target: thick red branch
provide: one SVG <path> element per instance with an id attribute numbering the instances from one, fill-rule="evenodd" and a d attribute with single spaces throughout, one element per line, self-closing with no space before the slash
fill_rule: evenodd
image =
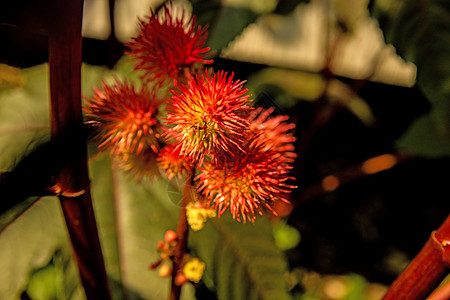
<path id="1" fill-rule="evenodd" d="M 75 141 L 76 151 L 70 151 L 71 157 L 65 161 L 56 175 L 55 182 L 58 190 L 61 194 L 60 199 L 72 245 L 73 251 L 80 273 L 81 281 L 84 287 L 87 299 L 111 299 L 110 293 L 91 200 L 87 164 L 87 150 L 86 139 L 80 134 L 83 123 L 81 104 L 81 31 L 83 4 L 83 0 L 74 0 L 72 1 L 52 1 L 53 19 L 49 21 L 49 57 L 51 104 L 51 128 L 52 138 L 70 134 Z"/>
<path id="2" fill-rule="evenodd" d="M 447 254 L 448 241 L 450 241 L 450 214 L 437 231 L 433 232 L 424 246 L 418 254 L 400 275 L 393 283 L 388 290 L 383 299 L 386 300 L 417 300 L 426 299 L 429 294 L 437 287 L 448 272 Z"/>

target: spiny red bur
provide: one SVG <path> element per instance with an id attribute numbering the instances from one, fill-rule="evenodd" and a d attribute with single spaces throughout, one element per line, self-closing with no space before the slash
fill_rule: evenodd
<path id="1" fill-rule="evenodd" d="M 180 147 L 176 148 L 174 144 L 167 144 L 160 151 L 157 159 L 159 167 L 164 170 L 169 180 L 175 177 L 181 178 L 184 175 L 188 173 L 188 171 L 192 169 L 194 162 L 189 157 L 185 157 L 180 155 Z"/>
<path id="2" fill-rule="evenodd" d="M 87 98 L 87 102 L 84 107 L 86 119 L 86 124 L 90 125 L 94 130 L 94 134 L 93 138 L 98 144 L 99 151 L 111 151 L 111 153 L 120 163 L 124 169 L 131 170 L 135 167 L 145 165 L 145 171 L 150 170 L 152 165 L 156 165 L 156 156 L 160 148 L 160 141 L 162 127 L 157 118 L 158 108 L 162 101 L 158 96 L 156 90 L 143 87 L 137 90 L 132 83 L 124 82 L 115 79 L 114 83 L 109 85 L 103 80 L 101 89 L 94 87 L 94 94 L 91 98 Z"/>
<path id="3" fill-rule="evenodd" d="M 169 140 L 175 140 L 181 156 L 186 156 L 201 164 L 205 156 L 213 156 L 219 150 L 232 157 L 237 150 L 241 149 L 240 145 L 243 143 L 246 129 L 249 123 L 245 116 L 252 108 L 247 105 L 249 103 L 247 89 L 243 88 L 243 81 L 233 81 L 233 73 L 229 76 L 226 72 L 220 71 L 211 76 L 206 72 L 202 77 L 196 76 L 186 85 L 180 85 L 177 90 L 172 91 L 173 96 L 169 99 L 167 108 L 168 112 L 166 120 L 168 124 L 173 125 L 165 134 Z"/>
<path id="4" fill-rule="evenodd" d="M 131 50 L 127 52 L 138 61 L 134 69 L 144 71 L 143 79 L 147 81 L 155 81 L 162 85 L 162 84 L 171 80 L 176 83 L 185 81 L 184 73 L 195 74 L 202 64 L 211 64 L 213 60 L 206 60 L 205 57 L 209 55 L 209 47 L 204 47 L 207 37 L 206 27 L 199 26 L 196 22 L 195 16 L 187 17 L 184 11 L 178 14 L 173 5 L 169 4 L 165 4 L 158 13 L 152 12 L 146 20 L 141 20 L 139 26 L 139 34 L 130 43 L 126 44 Z"/>
<path id="5" fill-rule="evenodd" d="M 140 154 L 145 148 L 150 148 L 155 152 L 159 152 L 160 124 L 156 117 L 161 100 L 157 97 L 156 92 L 147 89 L 143 87 L 137 91 L 133 84 L 117 80 L 110 86 L 103 81 L 101 90 L 96 87 L 94 89 L 94 95 L 88 101 L 84 109 L 86 113 L 87 124 L 91 125 L 94 129 L 96 134 L 93 138 L 99 142 L 98 146 L 100 150 L 110 150 L 114 154 L 133 153 Z"/>
<path id="6" fill-rule="evenodd" d="M 115 162 L 120 170 L 121 169 L 130 174 L 139 182 L 145 177 L 154 177 L 159 175 L 159 171 L 157 163 L 157 158 L 158 152 L 155 152 L 154 148 L 149 147 L 143 149 L 143 151 L 138 154 L 134 152 L 123 153 L 117 156 L 117 160 Z M 159 149 L 159 145 L 157 149 Z"/>
<path id="7" fill-rule="evenodd" d="M 285 123 L 287 117 L 281 116 L 269 118 L 271 110 L 261 112 L 259 108 L 247 118 L 251 125 L 250 125 L 243 143 L 244 152 L 232 159 L 223 159 L 215 161 L 206 161 L 200 169 L 201 173 L 196 178 L 199 184 L 198 188 L 205 198 L 218 212 L 219 216 L 229 209 L 234 218 L 240 221 L 241 215 L 244 223 L 247 219 L 254 223 L 257 214 L 262 215 L 264 207 L 273 212 L 271 206 L 276 201 L 288 202 L 288 195 L 295 186 L 287 184 L 287 180 L 294 179 L 287 174 L 292 167 L 290 164 L 295 156 L 292 143 L 296 139 L 289 132 L 295 125 Z"/>
<path id="8" fill-rule="evenodd" d="M 289 132 L 296 127 L 294 123 L 286 123 L 288 116 L 280 115 L 274 117 L 270 117 L 274 109 L 272 108 L 265 110 L 258 108 L 251 113 L 248 118 L 249 122 L 249 130 L 248 135 L 249 139 L 246 140 L 250 142 L 249 148 L 254 149 L 260 149 L 261 152 L 269 152 L 281 154 L 283 162 L 288 163 L 293 163 L 297 155 L 297 154 L 293 152 L 295 149 L 292 143 L 297 139 L 291 134 Z"/>

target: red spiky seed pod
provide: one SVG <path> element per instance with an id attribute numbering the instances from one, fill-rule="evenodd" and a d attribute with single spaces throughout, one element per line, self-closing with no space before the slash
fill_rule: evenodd
<path id="1" fill-rule="evenodd" d="M 212 156 L 217 150 L 232 156 L 238 150 L 242 150 L 240 146 L 243 142 L 249 122 L 245 117 L 252 108 L 248 104 L 250 95 L 246 95 L 247 89 L 243 88 L 243 81 L 233 81 L 233 74 L 229 75 L 225 71 L 220 71 L 211 76 L 206 72 L 202 77 L 196 76 L 186 85 L 180 85 L 177 90 L 172 91 L 172 96 L 168 101 L 167 109 L 168 113 L 165 121 L 172 126 L 165 134 L 169 140 L 174 140 L 180 150 L 180 155 L 189 157 L 193 160 L 201 164 L 205 156 Z"/>
<path id="2" fill-rule="evenodd" d="M 93 96 L 87 99 L 84 109 L 86 119 L 86 123 L 92 127 L 94 132 L 92 139 L 98 143 L 98 147 L 100 151 L 110 151 L 113 156 L 124 165 L 125 168 L 133 168 L 130 164 L 143 162 L 156 163 L 156 155 L 159 151 L 162 126 L 157 118 L 158 108 L 162 101 L 158 96 L 156 90 L 144 88 L 136 89 L 134 85 L 125 81 L 121 81 L 116 78 L 110 86 L 103 80 L 100 88 L 95 87 Z"/>
<path id="3" fill-rule="evenodd" d="M 177 148 L 172 144 L 166 144 L 160 151 L 157 159 L 159 167 L 165 172 L 169 180 L 175 177 L 181 178 L 181 177 L 189 172 L 193 167 L 194 162 L 189 157 L 181 156 L 180 153 L 181 148 Z"/>
<path id="4" fill-rule="evenodd" d="M 271 118 L 271 115 L 275 109 L 271 108 L 264 110 L 262 108 L 258 108 L 251 112 L 248 118 L 249 124 L 248 141 L 250 141 L 250 148 L 255 149 L 259 147 L 262 147 L 261 151 L 268 152 L 270 151 L 280 153 L 286 163 L 292 163 L 298 154 L 293 152 L 295 148 L 293 145 L 296 139 L 293 135 L 288 132 L 295 128 L 295 124 L 291 123 L 286 123 L 288 116 L 284 115 L 279 115 Z"/>
<path id="5" fill-rule="evenodd" d="M 160 175 L 157 163 L 157 157 L 158 153 L 153 148 L 149 147 L 144 149 L 138 154 L 134 152 L 120 153 L 122 154 L 115 155 L 115 165 L 119 169 L 123 170 L 129 174 L 135 179 L 139 182 L 146 177 L 151 178 Z"/>
<path id="6" fill-rule="evenodd" d="M 139 26 L 139 34 L 131 41 L 125 45 L 131 49 L 127 53 L 136 59 L 137 63 L 135 69 L 144 71 L 143 79 L 147 81 L 155 81 L 161 85 L 171 80 L 175 81 L 175 85 L 179 82 L 185 81 L 184 73 L 194 74 L 206 64 L 210 64 L 214 61 L 205 59 L 209 54 L 209 47 L 205 47 L 207 36 L 207 27 L 202 27 L 197 24 L 195 16 L 187 17 L 184 11 L 177 15 L 174 5 L 170 4 L 165 4 L 157 13 L 153 12 L 148 16 L 146 20 L 141 20 Z"/>
<path id="7" fill-rule="evenodd" d="M 243 221 L 249 220 L 254 223 L 257 215 L 262 215 L 264 207 L 273 212 L 271 207 L 275 201 L 288 202 L 288 194 L 296 187 L 286 182 L 294 178 L 289 176 L 289 172 L 292 167 L 290 163 L 295 156 L 291 143 L 296 139 L 288 132 L 294 125 L 287 124 L 284 117 L 268 118 L 270 111 L 261 112 L 260 110 L 249 116 L 249 120 L 253 122 L 247 133 L 243 147 L 245 151 L 233 159 L 212 161 L 206 161 L 200 169 L 201 173 L 196 178 L 198 185 L 198 189 L 209 203 L 217 210 L 220 217 L 228 208 L 234 218 L 240 221 L 242 216 Z"/>

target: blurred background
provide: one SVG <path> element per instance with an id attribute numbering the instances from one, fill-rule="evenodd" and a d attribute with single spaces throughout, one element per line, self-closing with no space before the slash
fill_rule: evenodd
<path id="1" fill-rule="evenodd" d="M 280 205 L 276 207 L 280 217 L 272 218 L 277 245 L 285 252 L 289 265 L 286 279 L 296 299 L 380 299 L 388 286 L 426 242 L 432 230 L 437 229 L 450 211 L 448 182 L 450 162 L 448 91 L 449 67 L 449 20 L 440 10 L 448 13 L 449 6 L 438 1 L 430 1 L 419 9 L 417 1 L 385 0 L 372 1 L 364 0 L 194 0 L 173 2 L 196 14 L 199 24 L 209 25 L 208 45 L 214 52 L 214 69 L 234 72 L 236 77 L 247 81 L 246 85 L 258 105 L 275 108 L 276 114 L 287 114 L 295 125 L 297 159 L 292 172 L 298 187 L 292 195 L 290 206 Z M 125 43 L 137 33 L 137 17 L 142 18 L 149 14 L 149 8 L 159 6 L 162 1 L 138 0 L 85 0 L 83 27 L 83 60 L 86 64 L 115 70 L 121 65 Z M 33 23 L 35 10 L 6 1 L 0 13 L 0 73 L 0 88 L 23 85 L 20 74 L 14 77 L 17 68 L 30 68 L 46 62 L 48 58 L 45 34 L 39 30 L 28 30 Z"/>

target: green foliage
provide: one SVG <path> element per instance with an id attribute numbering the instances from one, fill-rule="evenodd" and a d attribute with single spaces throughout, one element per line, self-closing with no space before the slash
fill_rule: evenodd
<path id="1" fill-rule="evenodd" d="M 287 266 L 282 253 L 275 245 L 272 235 L 271 225 L 266 218 L 258 218 L 255 224 L 244 224 L 236 222 L 227 214 L 218 219 L 210 219 L 203 230 L 191 234 L 191 246 L 195 255 L 199 256 L 206 264 L 205 276 L 204 281 L 209 290 L 214 291 L 219 299 L 232 299 L 236 300 L 245 299 L 292 299 L 287 290 L 287 284 L 283 278 L 287 271 Z"/>
<path id="2" fill-rule="evenodd" d="M 90 166 L 90 173 L 92 181 L 92 192 L 106 266 L 108 274 L 116 290 L 113 296 L 117 299 L 123 299 L 122 294 L 127 295 L 132 299 L 145 299 L 154 300 L 167 298 L 170 286 L 170 279 L 158 277 L 158 273 L 149 269 L 149 265 L 159 259 L 156 249 L 157 240 L 163 240 L 165 230 L 176 228 L 177 216 L 179 207 L 168 198 L 168 183 L 162 180 L 157 180 L 150 183 L 146 181 L 139 183 L 135 182 L 131 178 L 112 167 L 107 155 L 103 155 L 92 162 Z M 185 300 L 192 299 L 193 291 L 185 290 L 183 294 Z M 120 285 L 123 285 L 123 292 L 121 289 Z"/>
<path id="3" fill-rule="evenodd" d="M 38 197 L 31 197 L 24 199 L 19 203 L 18 203 L 13 207 L 4 212 L 0 217 L 0 232 L 1 232 L 18 217 L 32 205 L 35 201 L 39 199 Z"/>
<path id="4" fill-rule="evenodd" d="M 59 300 L 63 300 L 67 299 L 76 300 L 84 298 L 84 293 L 78 279 L 78 272 L 75 264 L 72 258 L 71 253 L 69 248 L 65 248 L 55 252 L 49 264 L 42 268 L 37 270 L 31 275 L 26 292 L 32 299 L 39 300 L 47 300 L 52 299 Z"/>
<path id="5" fill-rule="evenodd" d="M 280 221 L 274 225 L 274 236 L 277 247 L 282 250 L 286 250 L 291 249 L 297 246 L 301 239 L 301 236 L 298 230 L 294 227 L 287 224 L 283 221 Z"/>
<path id="6" fill-rule="evenodd" d="M 57 299 L 56 284 L 56 275 L 57 273 L 55 268 L 52 264 L 45 267 L 34 272 L 29 282 L 27 290 L 28 295 L 33 299 L 41 300 L 46 299 Z"/>
<path id="7" fill-rule="evenodd" d="M 198 20 L 200 24 L 209 24 L 209 32 L 207 44 L 214 53 L 215 56 L 218 56 L 223 48 L 224 48 L 250 24 L 254 22 L 259 15 L 248 7 L 230 6 L 225 6 L 220 4 L 220 1 L 198 0 L 192 0 L 194 14 L 198 16 Z"/>
<path id="8" fill-rule="evenodd" d="M 307 287 L 307 291 L 296 299 L 302 300 L 318 300 L 325 299 L 348 300 L 376 300 L 381 298 L 385 291 L 385 288 L 381 285 L 369 283 L 365 278 L 357 274 L 352 273 L 344 275 L 320 275 L 311 271 L 309 274 L 305 274 L 303 279 Z"/>
<path id="9" fill-rule="evenodd" d="M 0 294 L 3 299 L 17 299 L 20 293 L 24 290 L 27 285 L 29 275 L 35 270 L 47 265 L 56 250 L 62 247 L 70 247 L 68 239 L 65 231 L 63 219 L 57 198 L 53 197 L 47 197 L 41 199 L 12 224 L 2 230 L 0 236 L 0 267 L 2 271 L 0 274 Z"/>
<path id="10" fill-rule="evenodd" d="M 433 105 L 431 112 L 417 121 L 399 142 L 400 147 L 422 155 L 434 156 L 449 155 L 450 142 L 450 24 L 448 16 L 450 12 L 450 2 L 445 0 L 432 0 L 428 1 L 412 0 L 407 0 L 400 2 L 395 0 L 387 1 L 377 0 L 374 5 L 374 15 L 379 19 L 387 42 L 393 44 L 404 59 L 413 62 L 417 65 L 417 83 L 427 98 Z"/>
<path id="11" fill-rule="evenodd" d="M 23 72 L 22 71 L 25 83 L 23 86 L 2 90 L 0 90 L 0 154 L 0 170 L 3 171 L 11 170 L 20 159 L 38 144 L 49 140 L 49 134 L 50 124 L 48 114 L 49 110 L 48 93 L 48 78 L 46 70 L 47 65 L 40 65 Z"/>

